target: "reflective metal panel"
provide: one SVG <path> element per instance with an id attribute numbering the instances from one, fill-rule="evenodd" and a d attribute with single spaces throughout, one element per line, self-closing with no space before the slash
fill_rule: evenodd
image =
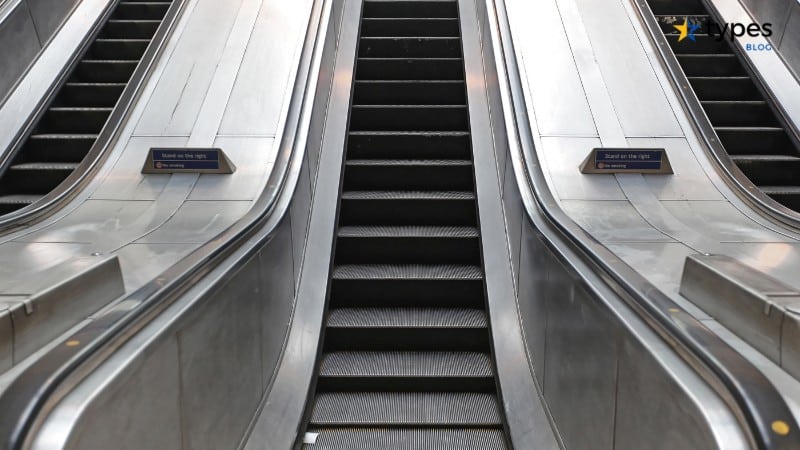
<path id="1" fill-rule="evenodd" d="M 262 388 L 260 343 L 261 339 L 259 314 L 260 308 L 258 273 L 258 264 L 247 264 L 235 278 L 214 296 L 214 301 L 194 314 L 194 319 L 187 320 L 186 325 L 177 335 L 180 352 L 181 384 L 181 407 L 185 417 L 181 426 L 186 448 L 212 450 L 230 447 L 240 439 L 257 406 Z"/>
<path id="2" fill-rule="evenodd" d="M 0 18 L 0 61 L 0 104 L 1 105 L 10 89 L 14 86 L 19 78 L 26 70 L 41 48 L 34 24 L 25 1 L 18 3 L 8 15 Z"/>
<path id="3" fill-rule="evenodd" d="M 271 138 L 239 137 L 218 137 L 215 142 L 214 146 L 223 149 L 227 155 L 237 168 L 236 172 L 230 175 L 201 175 L 189 196 L 189 200 L 253 200 L 258 197 L 271 170 L 275 159 L 275 140 Z"/>
<path id="4" fill-rule="evenodd" d="M 795 242 L 795 240 L 781 234 L 769 230 L 744 216 L 727 201 L 665 201 L 661 204 L 671 213 L 689 227 L 696 230 L 702 230 L 703 234 L 714 241 L 723 242 Z"/>
<path id="5" fill-rule="evenodd" d="M 557 197 L 563 200 L 571 199 L 594 200 L 625 200 L 626 198 L 613 176 L 605 175 L 582 175 L 579 170 L 579 166 L 591 149 L 602 146 L 600 140 L 596 138 L 544 137 L 539 150 L 551 175 Z"/>
<path id="6" fill-rule="evenodd" d="M 168 339 L 139 359 L 128 370 L 117 373 L 114 382 L 117 388 L 100 390 L 97 398 L 89 404 L 78 425 L 79 432 L 71 436 L 65 449 L 96 450 L 118 449 L 123 450 L 158 449 L 173 449 L 188 448 L 182 445 L 181 424 L 179 410 L 181 397 L 179 367 L 179 349 L 176 339 Z"/>
<path id="7" fill-rule="evenodd" d="M 309 1 L 273 1 L 265 2 L 260 12 L 250 38 L 230 99 L 229 106 L 226 111 L 220 127 L 220 134 L 227 135 L 236 134 L 274 136 L 277 132 L 284 102 L 290 98 L 293 68 L 298 49 L 302 44 L 301 37 L 305 30 L 303 20 L 296 20 L 302 15 L 307 14 Z"/>
<path id="8" fill-rule="evenodd" d="M 186 255 L 196 247 L 191 244 L 134 244 L 126 245 L 114 253 L 119 259 L 124 277 L 126 291 L 131 292 L 155 278 L 177 260 Z"/>
<path id="9" fill-rule="evenodd" d="M 24 297 L 18 296 L 14 297 L 8 296 L 0 296 L 0 371 L 4 372 L 12 367 L 13 363 L 13 326 L 11 317 L 13 308 L 18 308 L 20 303 L 24 300 Z"/>
<path id="10" fill-rule="evenodd" d="M 178 209 L 170 219 L 151 233 L 136 241 L 136 243 L 205 243 L 238 220 L 253 204 L 248 201 L 187 201 Z"/>
<path id="11" fill-rule="evenodd" d="M 619 331 L 610 319 L 608 312 L 598 308 L 584 290 L 568 277 L 566 270 L 552 270 L 550 274 L 555 284 L 550 292 L 555 295 L 547 301 L 547 327 L 545 360 L 544 393 L 564 442 L 567 448 L 592 450 L 597 449 L 609 450 L 613 448 L 615 399 L 617 386 L 617 343 Z"/>
<path id="12" fill-rule="evenodd" d="M 69 16 L 73 8 L 81 0 L 63 0 L 56 2 L 49 0 L 25 0 L 32 16 L 40 42 L 45 46 L 52 36 L 58 29 L 65 18 Z"/>
<path id="13" fill-rule="evenodd" d="M 714 435 L 710 433 L 712 425 L 705 420 L 704 414 L 695 402 L 701 401 L 685 394 L 685 390 L 669 374 L 669 369 L 660 366 L 650 353 L 637 342 L 627 339 L 623 339 L 620 348 L 619 371 L 614 450 L 665 450 L 688 449 L 698 450 L 719 448 L 727 450 L 742 449 L 740 437 L 729 441 L 717 442 Z M 731 427 L 729 431 L 736 432 L 736 427 Z"/>
<path id="14" fill-rule="evenodd" d="M 520 55 L 531 97 L 531 108 L 535 113 L 539 130 L 543 136 L 558 135 L 574 135 L 593 136 L 597 134 L 592 116 L 576 66 L 558 8 L 558 1 L 554 0 L 533 1 L 527 0 L 509 0 L 507 4 L 515 44 Z M 533 17 L 536 25 L 532 26 Z"/>
<path id="15" fill-rule="evenodd" d="M 597 202 L 578 200 L 562 200 L 562 207 L 569 216 L 597 239 L 605 243 L 620 242 L 667 242 L 674 241 L 670 237 L 660 232 L 642 218 L 634 207 L 628 201 L 605 201 L 599 206 Z"/>

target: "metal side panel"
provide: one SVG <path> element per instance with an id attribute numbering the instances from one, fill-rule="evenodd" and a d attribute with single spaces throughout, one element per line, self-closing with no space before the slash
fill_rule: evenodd
<path id="1" fill-rule="evenodd" d="M 0 372 L 4 372 L 10 369 L 13 365 L 13 349 L 14 341 L 12 316 L 15 308 L 22 304 L 22 301 L 26 298 L 23 296 L 4 296 L 0 295 Z"/>
<path id="2" fill-rule="evenodd" d="M 25 0 L 28 6 L 32 18 L 35 25 L 39 40 L 45 46 L 52 36 L 56 33 L 66 17 L 68 17 L 72 10 L 81 0 L 63 0 L 56 2 L 49 0 Z"/>
<path id="3" fill-rule="evenodd" d="M 243 270 L 231 277 L 231 282 L 213 295 L 214 301 L 194 315 L 185 320 L 185 326 L 178 331 L 178 341 L 180 352 L 181 384 L 181 410 L 184 411 L 182 429 L 186 448 L 214 450 L 227 447 L 241 438 L 258 404 L 259 397 L 256 393 L 262 392 L 261 361 L 260 343 L 261 339 L 259 276 L 257 259 L 245 264 Z"/>
<path id="4" fill-rule="evenodd" d="M 0 24 L 0 59 L 3 63 L 0 67 L 0 105 L 7 94 L 37 55 L 41 47 L 34 23 L 25 2 L 21 1 L 14 5 L 7 5 L 8 8 L 13 8 L 7 14 Z M 0 10 L 0 15 L 4 11 Z"/>
<path id="5" fill-rule="evenodd" d="M 62 448 L 86 450 L 104 450 L 112 448 L 122 450 L 191 448 L 183 445 L 180 409 L 181 401 L 179 351 L 178 340 L 174 337 L 163 342 L 132 363 L 129 369 L 115 374 L 114 388 L 100 390 L 97 398 L 90 402 L 76 427 L 78 431 L 71 435 L 67 444 Z M 92 392 L 84 392 L 87 399 Z"/>

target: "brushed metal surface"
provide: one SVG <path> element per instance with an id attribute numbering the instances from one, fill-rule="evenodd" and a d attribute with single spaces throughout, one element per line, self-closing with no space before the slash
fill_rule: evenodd
<path id="1" fill-rule="evenodd" d="M 9 5 L 2 5 L 11 9 L 2 19 L 0 23 L 0 60 L 4 61 L 0 67 L 0 105 L 17 82 L 27 69 L 41 49 L 39 38 L 36 32 L 36 28 L 25 1 Z"/>

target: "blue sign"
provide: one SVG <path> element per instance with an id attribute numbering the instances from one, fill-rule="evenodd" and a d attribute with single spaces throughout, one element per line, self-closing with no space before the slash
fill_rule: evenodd
<path id="1" fill-rule="evenodd" d="M 594 164 L 596 170 L 661 170 L 664 150 L 642 150 L 620 149 L 597 149 Z"/>
<path id="2" fill-rule="evenodd" d="M 152 161 L 154 169 L 167 171 L 172 170 L 220 170 L 220 151 L 217 149 L 152 149 Z"/>

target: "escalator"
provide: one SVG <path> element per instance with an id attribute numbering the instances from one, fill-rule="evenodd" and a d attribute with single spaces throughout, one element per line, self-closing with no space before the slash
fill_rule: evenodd
<path id="1" fill-rule="evenodd" d="M 457 7 L 457 1 L 368 1 L 364 2 L 352 100 L 332 276 L 315 388 L 309 398 L 304 449 L 356 448 L 507 448 L 503 415 L 499 400 L 488 323 L 470 143 L 470 131 Z"/>
<path id="2" fill-rule="evenodd" d="M 722 145 L 734 163 L 760 190 L 782 204 L 796 211 L 800 211 L 800 149 L 775 111 L 774 107 L 759 87 L 733 47 L 729 35 L 721 39 L 715 35 L 709 35 L 707 23 L 714 20 L 702 0 L 648 0 L 649 5 Z M 693 40 L 688 37 L 679 42 L 680 32 L 674 27 L 686 22 L 699 25 Z"/>
<path id="3" fill-rule="evenodd" d="M 54 189 L 72 173 L 93 147 L 141 59 L 172 4 L 172 0 L 145 1 L 139 0 L 123 0 L 118 3 L 71 72 L 26 138 L 18 145 L 15 153 L 5 167 L 0 168 L 0 214 L 5 214 L 32 204 Z"/>

